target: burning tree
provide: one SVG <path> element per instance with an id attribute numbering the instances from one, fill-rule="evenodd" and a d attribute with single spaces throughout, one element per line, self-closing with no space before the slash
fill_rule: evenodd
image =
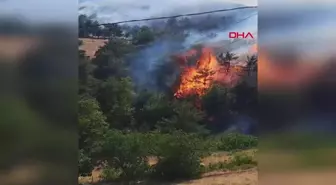
<path id="1" fill-rule="evenodd" d="M 174 97 L 180 98 L 184 98 L 188 96 L 195 95 L 199 97 L 204 95 L 207 91 L 212 86 L 213 82 L 217 82 L 231 84 L 231 76 L 232 75 L 228 74 L 227 66 L 221 64 L 221 63 L 213 53 L 212 49 L 208 48 L 202 48 L 201 55 L 194 66 L 190 66 L 182 65 L 183 70 L 181 76 L 179 85 Z M 194 49 L 193 52 L 187 52 L 184 56 L 186 61 L 190 53 L 195 53 Z M 236 59 L 234 55 L 230 55 L 230 60 Z M 187 64 L 189 62 L 185 61 L 181 63 Z"/>

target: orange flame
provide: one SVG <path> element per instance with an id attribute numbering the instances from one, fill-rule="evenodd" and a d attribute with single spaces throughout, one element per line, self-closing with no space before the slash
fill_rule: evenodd
<path id="1" fill-rule="evenodd" d="M 186 97 L 190 95 L 196 95 L 199 97 L 204 95 L 207 91 L 212 86 L 213 82 L 218 82 L 226 84 L 234 83 L 237 79 L 238 75 L 234 75 L 234 71 L 230 72 L 230 64 L 222 65 L 218 62 L 216 57 L 213 53 L 212 49 L 208 48 L 202 48 L 201 55 L 197 62 L 195 66 L 190 67 L 185 65 L 188 57 L 197 53 L 195 50 L 191 50 L 180 57 L 185 59 L 182 66 L 183 72 L 182 70 L 181 80 L 177 90 L 175 94 L 174 93 L 175 97 L 180 98 Z"/>

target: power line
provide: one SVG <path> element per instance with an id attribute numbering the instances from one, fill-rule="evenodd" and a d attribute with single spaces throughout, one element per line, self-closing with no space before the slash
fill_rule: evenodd
<path id="1" fill-rule="evenodd" d="M 183 14 L 171 16 L 167 16 L 151 18 L 142 19 L 138 19 L 122 21 L 111 23 L 104 23 L 99 25 L 109 26 L 108 25 L 123 23 L 134 22 L 146 21 L 155 20 L 167 19 L 172 18 L 183 17 L 190 16 L 201 15 L 215 13 L 229 11 L 237 10 L 242 9 L 248 9 L 257 8 L 257 6 L 242 6 L 244 7 L 239 7 L 228 9 L 223 9 L 210 11 L 195 13 Z"/>
<path id="2" fill-rule="evenodd" d="M 241 19 L 234 23 L 235 24 L 237 24 L 246 20 L 256 15 L 259 15 L 256 13 L 254 14 L 252 14 L 242 19 Z"/>

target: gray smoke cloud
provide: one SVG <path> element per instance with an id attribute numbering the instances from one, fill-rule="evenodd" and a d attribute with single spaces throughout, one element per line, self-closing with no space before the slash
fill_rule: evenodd
<path id="1" fill-rule="evenodd" d="M 157 40 L 139 51 L 135 55 L 132 59 L 132 66 L 131 71 L 136 82 L 142 86 L 149 86 L 153 87 L 153 73 L 157 66 L 165 62 L 171 62 L 169 59 L 171 55 L 184 52 L 185 51 L 196 45 L 210 46 L 216 48 L 222 48 L 221 51 L 231 51 L 240 54 L 245 54 L 254 42 L 248 43 L 244 42 L 244 40 L 233 43 L 229 42 L 228 35 L 229 31 L 246 32 L 250 32 L 257 36 L 257 15 L 255 15 L 245 21 L 238 23 L 234 20 L 240 20 L 241 16 L 235 16 L 231 23 L 219 24 L 218 28 L 206 30 L 207 31 L 197 31 L 192 29 L 188 30 L 184 30 L 185 36 L 167 36 Z M 202 27 L 202 22 L 200 19 L 199 26 Z M 252 14 L 254 13 L 250 12 L 248 13 Z"/>
<path id="2" fill-rule="evenodd" d="M 154 74 L 158 66 L 163 65 L 168 62 L 171 55 L 188 50 L 193 46 L 198 44 L 224 48 L 239 53 L 243 53 L 247 51 L 251 43 L 241 42 L 237 42 L 229 44 L 228 34 L 230 31 L 241 32 L 250 32 L 257 36 L 257 9 L 245 9 L 235 11 L 216 13 L 208 15 L 189 17 L 191 21 L 196 22 L 198 29 L 192 28 L 184 30 L 184 34 L 174 35 L 167 35 L 157 39 L 152 43 L 142 48 L 130 58 L 132 64 L 130 71 L 133 78 L 137 85 L 141 87 L 155 87 Z M 138 19 L 163 16 L 177 15 L 207 11 L 232 8 L 244 6 L 244 4 L 239 4 L 239 0 L 227 1 L 225 2 L 217 0 L 199 1 L 201 0 L 187 0 L 183 1 L 175 0 L 164 1 L 146 0 L 141 1 L 127 0 L 120 1 L 118 0 L 101 0 L 99 1 L 85 0 L 80 2 L 81 8 L 80 12 L 90 15 L 94 15 L 101 22 L 114 22 L 134 19 Z M 163 21 L 148 21 L 146 22 L 137 22 L 136 25 L 160 25 Z M 218 27 L 210 28 L 206 28 L 211 22 L 215 23 Z M 222 17 L 229 17 L 229 20 L 223 21 Z M 175 79 L 171 79 L 170 84 Z M 135 23 L 130 24 L 135 26 Z"/>

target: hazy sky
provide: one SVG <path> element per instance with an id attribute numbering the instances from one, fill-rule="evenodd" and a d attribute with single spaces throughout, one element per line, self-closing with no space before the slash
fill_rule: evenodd
<path id="1" fill-rule="evenodd" d="M 141 0 L 143 1 L 132 0 L 82 0 L 81 5 L 86 7 L 85 12 L 91 14 L 98 12 L 98 18 L 104 22 L 108 22 L 119 21 L 129 19 L 134 19 L 145 18 L 153 16 L 158 16 L 175 14 L 190 13 L 213 10 L 229 8 L 238 3 L 240 4 L 244 3 L 250 5 L 256 5 L 256 0 L 190 0 L 167 0 L 163 1 L 153 0 Z"/>
<path id="2" fill-rule="evenodd" d="M 55 20 L 56 21 L 60 20 L 69 21 L 74 21 L 78 14 L 75 10 L 78 10 L 78 0 L 0 0 L 0 15 L 5 14 L 18 15 L 24 17 L 29 20 L 36 21 L 51 21 Z"/>
<path id="3" fill-rule="evenodd" d="M 282 6 L 287 8 L 292 7 L 298 7 L 314 5 L 315 8 L 318 5 L 335 6 L 336 2 L 333 0 L 258 0 L 182 0 L 79 0 L 79 5 L 77 0 L 0 0 L 0 14 L 18 14 L 23 15 L 29 19 L 36 21 L 65 20 L 66 21 L 77 21 L 78 9 L 79 6 L 84 5 L 88 6 L 88 10 L 92 12 L 99 10 L 102 18 L 107 18 L 109 17 L 118 20 L 126 18 L 140 18 L 153 16 L 167 11 L 180 9 L 183 7 L 190 6 L 189 11 L 197 12 L 203 9 L 219 9 L 226 8 L 223 4 L 237 3 L 247 5 L 255 5 L 259 4 L 261 10 L 276 8 L 277 9 Z"/>
<path id="4" fill-rule="evenodd" d="M 210 10 L 211 9 L 216 9 L 227 8 L 224 6 L 218 6 L 219 4 L 238 3 L 244 3 L 250 5 L 256 4 L 257 0 L 182 0 L 166 0 L 162 1 L 158 0 L 85 0 L 79 0 L 79 5 L 77 0 L 0 0 L 0 14 L 14 14 L 23 16 L 32 21 L 56 21 L 61 20 L 69 22 L 70 21 L 77 21 L 78 9 L 79 7 L 84 5 L 88 7 L 88 12 L 90 13 L 98 11 L 99 16 L 105 19 L 110 19 L 119 20 L 127 18 L 142 18 L 154 16 L 161 13 L 171 11 L 188 6 L 193 7 L 189 10 L 193 12 L 202 11 L 203 8 Z"/>

